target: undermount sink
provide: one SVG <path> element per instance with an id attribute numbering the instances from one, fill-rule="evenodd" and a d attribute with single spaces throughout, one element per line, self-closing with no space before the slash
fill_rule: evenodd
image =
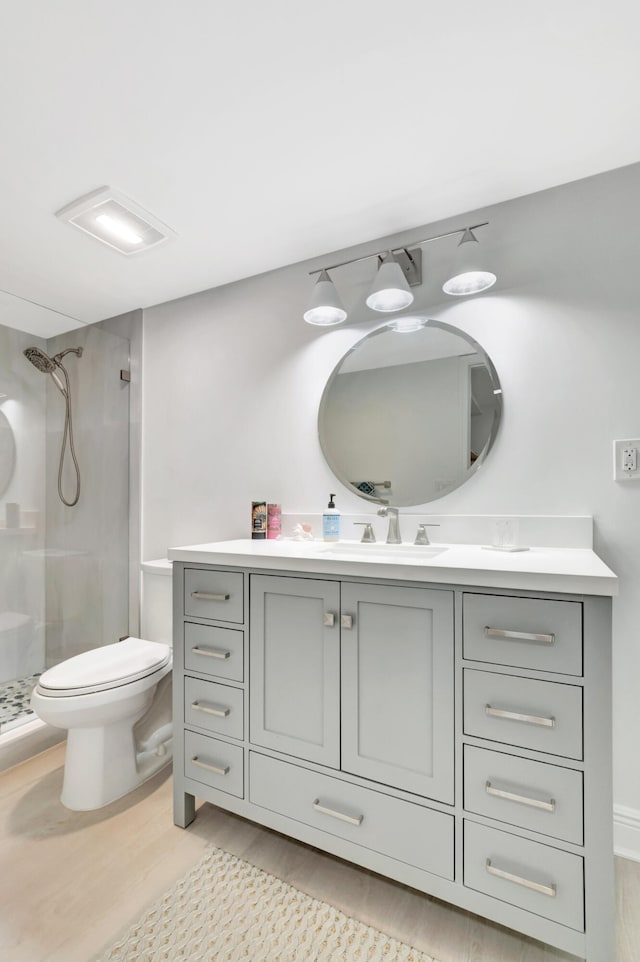
<path id="1" fill-rule="evenodd" d="M 379 562 L 400 561 L 425 561 L 433 558 L 446 551 L 447 547 L 430 545 L 372 543 L 352 542 L 336 542 L 327 545 L 320 550 L 322 555 L 338 558 L 354 558 L 358 560 L 367 560 Z"/>

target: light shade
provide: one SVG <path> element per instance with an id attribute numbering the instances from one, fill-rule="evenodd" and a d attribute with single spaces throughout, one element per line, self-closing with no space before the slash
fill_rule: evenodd
<path id="1" fill-rule="evenodd" d="M 366 299 L 367 306 L 374 310 L 381 312 L 390 312 L 402 310 L 410 305 L 414 299 L 408 283 L 400 266 L 395 259 L 392 252 L 388 250 L 379 268 L 371 290 Z"/>
<path id="2" fill-rule="evenodd" d="M 446 293 L 452 296 L 465 296 L 479 293 L 491 287 L 497 280 L 496 275 L 483 269 L 482 258 L 478 253 L 479 243 L 472 229 L 465 228 L 458 245 L 459 252 L 456 261 L 457 273 L 445 282 L 442 289 Z"/>
<path id="3" fill-rule="evenodd" d="M 443 286 L 443 291 L 448 294 L 454 296 L 461 296 L 479 293 L 491 287 L 497 280 L 496 275 L 490 272 L 478 270 L 473 270 L 458 274 L 447 280 Z"/>
<path id="4" fill-rule="evenodd" d="M 327 271 L 323 269 L 313 289 L 309 306 L 303 316 L 307 323 L 320 326 L 329 326 L 343 322 L 347 316 L 334 285 Z"/>
<path id="5" fill-rule="evenodd" d="M 57 218 L 67 222 L 122 254 L 131 255 L 156 246 L 175 234 L 171 229 L 127 197 L 109 187 L 103 187 L 74 201 L 55 213 Z"/>

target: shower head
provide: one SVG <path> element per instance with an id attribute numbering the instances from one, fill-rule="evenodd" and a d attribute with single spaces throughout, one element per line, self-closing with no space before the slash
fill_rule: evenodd
<path id="1" fill-rule="evenodd" d="M 67 397 L 67 390 L 55 368 L 61 368 L 65 375 L 65 379 L 68 380 L 64 367 L 60 363 L 57 357 L 51 358 L 43 351 L 36 347 L 32 346 L 25 349 L 23 352 L 25 356 L 40 372 L 50 374 L 54 382 L 65 398 Z"/>
<path id="2" fill-rule="evenodd" d="M 31 346 L 25 349 L 23 352 L 26 358 L 41 372 L 50 374 L 54 372 L 56 367 L 55 361 L 39 348 Z"/>

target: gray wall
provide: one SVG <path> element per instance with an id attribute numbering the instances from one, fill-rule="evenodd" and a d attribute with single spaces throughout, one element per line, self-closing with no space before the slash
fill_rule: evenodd
<path id="1" fill-rule="evenodd" d="M 496 366 L 504 392 L 503 423 L 488 461 L 467 484 L 429 506 L 433 512 L 463 514 L 592 514 L 596 522 L 596 549 L 620 577 L 620 594 L 614 605 L 614 731 L 615 801 L 640 828 L 640 759 L 638 755 L 637 687 L 640 676 L 640 484 L 619 485 L 612 480 L 612 439 L 640 436 L 640 332 L 637 275 L 637 227 L 631 214 L 640 193 L 640 166 L 636 165 L 415 230 L 405 241 L 488 218 L 483 249 L 500 279 L 495 288 L 476 298 L 444 301 L 439 289 L 447 257 L 455 256 L 455 243 L 439 242 L 425 247 L 425 279 L 415 306 L 467 332 L 485 348 Z M 385 319 L 359 307 L 344 325 L 334 330 L 313 329 L 301 321 L 312 282 L 307 273 L 317 262 L 296 265 L 148 310 L 144 314 L 143 558 L 164 557 L 169 546 L 247 535 L 251 499 L 278 501 L 288 513 L 322 511 L 330 490 L 336 490 L 342 511 L 361 512 L 365 504 L 337 484 L 323 460 L 317 439 L 316 416 L 322 389 L 335 364 L 353 343 Z M 372 274 L 371 262 L 334 272 L 348 309 L 363 297 Z M 352 252 L 384 248 L 382 240 Z M 328 255 L 324 263 L 340 260 L 340 253 Z"/>
<path id="2" fill-rule="evenodd" d="M 107 333 L 113 334 L 128 341 L 129 345 L 128 369 L 131 377 L 128 388 L 129 410 L 129 634 L 136 636 L 140 634 L 140 597 L 141 589 L 140 576 L 141 524 L 141 447 L 142 417 L 142 334 L 143 312 L 139 309 L 103 321 L 94 326 Z"/>

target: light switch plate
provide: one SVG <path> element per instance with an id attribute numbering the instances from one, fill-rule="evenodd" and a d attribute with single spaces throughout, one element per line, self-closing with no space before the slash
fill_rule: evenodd
<path id="1" fill-rule="evenodd" d="M 624 439 L 613 441 L 613 476 L 615 481 L 629 481 L 631 480 L 640 481 L 640 439 Z"/>

